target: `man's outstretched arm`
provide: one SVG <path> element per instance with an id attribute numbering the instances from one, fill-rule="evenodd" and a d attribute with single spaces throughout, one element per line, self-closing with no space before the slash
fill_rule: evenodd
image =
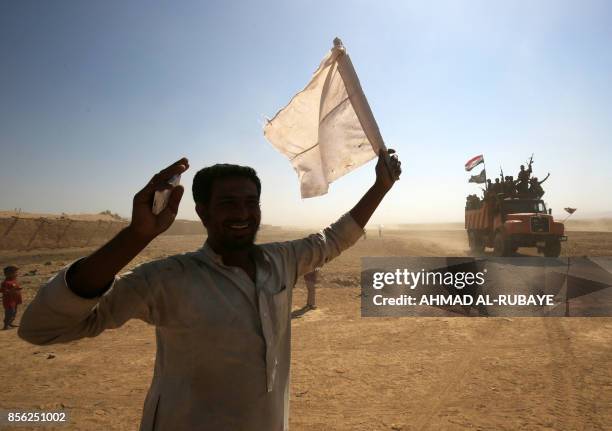
<path id="1" fill-rule="evenodd" d="M 550 173 L 548 173 L 546 177 L 541 181 L 538 182 L 538 184 L 542 184 L 544 182 L 550 177 Z"/>
<path id="2" fill-rule="evenodd" d="M 387 164 L 384 159 L 385 156 L 381 150 L 376 167 L 376 179 L 374 184 L 351 210 L 350 215 L 361 228 L 364 228 L 374 212 L 386 194 L 392 187 L 401 174 L 401 164 L 394 150 L 390 149 L 388 151 L 390 156 Z"/>
<path id="3" fill-rule="evenodd" d="M 106 244 L 89 256 L 75 263 L 67 273 L 67 283 L 71 290 L 78 295 L 85 298 L 91 298 L 98 297 L 106 291 L 117 273 L 124 267 L 157 236 L 169 228 L 176 216 L 181 198 L 184 190 L 182 186 L 177 186 L 172 190 L 167 207 L 158 215 L 153 215 L 152 206 L 155 192 L 171 188 L 168 182 L 174 175 L 183 173 L 189 167 L 187 158 L 183 158 L 156 174 L 146 186 L 134 196 L 133 203 L 132 218 L 129 226 L 121 231 Z"/>
<path id="4" fill-rule="evenodd" d="M 290 274 L 290 278 L 296 279 L 303 274 L 307 273 L 333 259 L 355 243 L 363 234 L 363 229 L 386 194 L 391 188 L 401 173 L 400 163 L 394 151 L 389 149 L 390 159 L 385 164 L 384 154 L 380 154 L 376 167 L 376 179 L 373 185 L 350 211 L 334 223 L 320 232 L 299 240 L 289 241 L 290 259 L 289 267 L 293 267 L 295 261 L 295 274 Z"/>
<path id="5" fill-rule="evenodd" d="M 135 195 L 131 224 L 93 254 L 61 270 L 40 289 L 23 314 L 18 334 L 23 339 L 34 344 L 47 344 L 71 341 L 86 337 L 96 336 L 106 329 L 121 327 L 126 321 L 136 318 L 154 325 L 160 318 L 154 305 L 155 287 L 159 285 L 155 280 L 155 275 L 160 273 L 156 263 L 146 264 L 124 275 L 113 283 L 116 274 L 156 236 L 168 228 L 175 218 L 183 188 L 178 187 L 173 191 L 168 207 L 157 216 L 152 215 L 151 206 L 155 191 L 168 188 L 167 181 L 173 174 L 184 172 L 188 168 L 187 159 L 182 159 L 157 174 L 142 191 Z M 173 261 L 159 264 L 165 269 L 172 269 Z M 112 286 L 112 291 L 104 294 Z"/>

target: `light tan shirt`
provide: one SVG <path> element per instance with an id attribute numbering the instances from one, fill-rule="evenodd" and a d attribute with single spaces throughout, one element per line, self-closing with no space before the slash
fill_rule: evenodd
<path id="1" fill-rule="evenodd" d="M 153 380 L 145 401 L 140 430 L 288 430 L 290 347 L 290 322 L 292 291 L 298 277 L 334 258 L 357 241 L 364 232 L 348 213 L 327 229 L 299 240 L 265 244 L 255 247 L 256 283 L 240 268 L 226 266 L 206 243 L 201 250 L 146 263 L 117 278 L 111 288 L 101 298 L 85 299 L 74 294 L 65 282 L 66 267 L 41 288 L 24 313 L 19 330 L 20 337 L 35 344 L 59 343 L 97 335 L 106 329 L 121 327 L 128 319 L 137 318 L 156 326 L 157 350 Z"/>

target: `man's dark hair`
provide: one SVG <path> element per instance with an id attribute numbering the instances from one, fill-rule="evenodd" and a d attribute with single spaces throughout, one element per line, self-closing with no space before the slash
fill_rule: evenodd
<path id="1" fill-rule="evenodd" d="M 11 273 L 13 273 L 19 270 L 18 266 L 10 265 L 5 267 L 4 266 L 3 273 L 4 271 L 4 276 L 8 276 Z"/>
<path id="2" fill-rule="evenodd" d="M 193 180 L 192 190 L 194 201 L 197 203 L 207 204 L 211 198 L 212 186 L 215 180 L 230 177 L 244 177 L 250 179 L 255 183 L 259 197 L 261 193 L 261 183 L 255 170 L 251 167 L 229 164 L 217 164 L 203 168 L 197 172 Z"/>

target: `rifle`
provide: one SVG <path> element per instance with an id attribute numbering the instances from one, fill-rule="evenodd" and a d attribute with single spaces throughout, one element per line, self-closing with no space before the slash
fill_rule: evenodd
<path id="1" fill-rule="evenodd" d="M 533 152 L 529 160 L 528 165 L 528 169 L 532 169 L 531 168 L 533 161 L 533 154 L 534 156 Z"/>
<path id="2" fill-rule="evenodd" d="M 504 179 L 503 170 L 500 164 L 500 181 L 503 182 L 504 182 Z"/>

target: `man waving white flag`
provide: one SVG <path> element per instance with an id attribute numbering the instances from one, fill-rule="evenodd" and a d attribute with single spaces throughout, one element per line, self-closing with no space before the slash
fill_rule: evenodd
<path id="1" fill-rule="evenodd" d="M 349 57 L 340 39 L 336 38 L 332 50 L 323 60 L 306 87 L 291 99 L 289 104 L 278 112 L 264 127 L 264 135 L 273 146 L 289 158 L 299 177 L 302 199 L 326 194 L 330 183 L 377 156 L 379 149 L 386 151 L 384 143 Z"/>

